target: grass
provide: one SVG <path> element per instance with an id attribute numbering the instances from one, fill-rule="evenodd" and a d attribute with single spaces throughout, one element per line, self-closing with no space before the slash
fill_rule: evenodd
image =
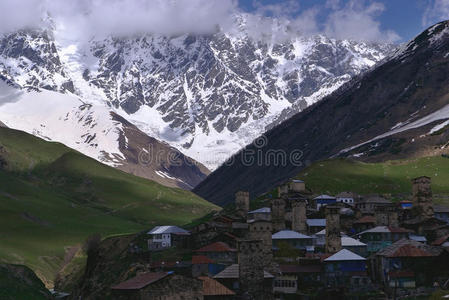
<path id="1" fill-rule="evenodd" d="M 150 228 L 157 224 L 185 224 L 218 208 L 212 204 L 187 191 L 162 186 L 154 182 L 128 174 L 100 163 L 58 143 L 47 142 L 23 132 L 0 127 L 0 155 L 4 164 L 0 171 L 0 261 L 24 264 L 32 268 L 45 283 L 50 286 L 63 260 L 66 247 L 82 243 L 90 235 L 97 233 L 105 236 L 136 232 Z"/>
<path id="2" fill-rule="evenodd" d="M 436 156 L 407 160 L 389 161 L 381 163 L 368 163 L 358 162 L 346 159 L 337 159 L 318 162 L 313 164 L 301 172 L 296 178 L 306 181 L 306 185 L 315 193 L 328 193 L 334 195 L 343 191 L 350 191 L 362 194 L 370 194 L 374 193 L 385 194 L 390 194 L 398 199 L 410 196 L 412 187 L 410 179 L 425 175 L 432 178 L 432 187 L 435 202 L 449 202 L 449 158 L 440 156 Z"/>
<path id="3" fill-rule="evenodd" d="M 30 269 L 24 266 L 16 265 L 6 265 L 0 264 L 0 299 L 11 300 L 26 300 L 30 299 L 41 300 L 50 299 L 50 294 L 42 283 Z"/>

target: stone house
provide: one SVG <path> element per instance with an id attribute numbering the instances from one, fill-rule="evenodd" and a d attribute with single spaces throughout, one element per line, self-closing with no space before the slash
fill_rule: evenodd
<path id="1" fill-rule="evenodd" d="M 449 207 L 440 205 L 434 205 L 434 214 L 435 218 L 442 220 L 449 224 Z"/>
<path id="2" fill-rule="evenodd" d="M 227 264 L 227 265 L 235 263 L 237 258 L 237 250 L 231 247 L 227 244 L 223 242 L 216 242 L 211 244 L 210 244 L 203 247 L 194 251 L 197 255 L 201 255 L 206 257 L 217 263 L 223 264 Z"/>
<path id="3" fill-rule="evenodd" d="M 376 225 L 376 219 L 374 216 L 366 215 L 353 222 L 353 225 L 354 233 L 357 233 L 368 230 L 375 227 Z"/>
<path id="4" fill-rule="evenodd" d="M 275 294 L 296 294 L 301 287 L 308 287 L 316 285 L 321 285 L 322 271 L 322 265 L 319 260 L 317 261 L 314 260 L 308 263 L 286 264 L 282 264 L 279 266 L 280 274 L 275 277 L 274 282 L 274 290 Z"/>
<path id="5" fill-rule="evenodd" d="M 372 266 L 372 276 L 375 281 L 390 287 L 407 288 L 414 288 L 425 283 L 429 284 L 433 284 L 433 276 L 439 273 L 438 266 L 443 260 L 437 259 L 443 252 L 441 248 L 429 246 L 412 240 L 402 239 L 376 253 L 371 262 Z"/>
<path id="6" fill-rule="evenodd" d="M 368 253 L 375 253 L 387 247 L 397 241 L 401 239 L 406 238 L 407 240 L 409 234 L 413 232 L 413 231 L 402 228 L 394 228 L 386 226 L 377 226 L 373 228 L 362 232 L 357 235 L 358 239 L 363 243 L 367 244 L 367 249 Z"/>
<path id="7" fill-rule="evenodd" d="M 271 208 L 269 207 L 264 207 L 251 211 L 248 212 L 248 216 L 247 217 L 248 221 L 257 220 L 262 220 L 271 221 Z"/>
<path id="8" fill-rule="evenodd" d="M 375 212 L 376 207 L 381 206 L 391 206 L 392 202 L 378 195 L 370 195 L 364 197 L 356 202 L 355 205 L 356 208 L 361 211 L 362 214 L 374 214 Z"/>
<path id="9" fill-rule="evenodd" d="M 343 203 L 347 204 L 354 207 L 356 199 L 358 199 L 358 197 L 355 193 L 349 192 L 342 192 L 336 195 L 336 202 L 339 203 Z"/>
<path id="10" fill-rule="evenodd" d="M 307 219 L 306 223 L 307 225 L 308 234 L 311 235 L 312 235 L 326 228 L 326 219 Z"/>
<path id="11" fill-rule="evenodd" d="M 237 293 L 242 293 L 240 286 L 240 279 L 239 264 L 233 264 L 225 269 L 221 272 L 214 276 L 213 278 L 231 290 Z M 266 294 L 272 294 L 274 276 L 266 271 L 263 271 L 263 288 Z"/>
<path id="12" fill-rule="evenodd" d="M 121 283 L 111 287 L 112 294 L 114 299 L 141 300 L 180 300 L 182 299 L 203 300 L 203 285 L 201 280 L 175 274 L 172 272 L 150 272 L 148 273 L 143 273 Z"/>
<path id="13" fill-rule="evenodd" d="M 299 250 L 304 250 L 310 252 L 314 252 L 314 248 L 313 237 L 309 236 L 290 230 L 284 230 L 276 233 L 272 235 L 273 246 L 273 250 L 276 251 L 281 247 L 283 243 L 287 244 L 292 247 Z"/>

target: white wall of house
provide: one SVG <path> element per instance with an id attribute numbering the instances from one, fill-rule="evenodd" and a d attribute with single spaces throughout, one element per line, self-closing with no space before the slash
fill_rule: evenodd
<path id="1" fill-rule="evenodd" d="M 336 200 L 338 202 L 349 204 L 352 204 L 350 205 L 354 204 L 354 198 L 348 197 L 349 198 L 343 197 L 345 198 L 341 197 L 337 197 Z"/>
<path id="2" fill-rule="evenodd" d="M 171 247 L 171 234 L 165 233 L 167 234 L 154 234 L 152 235 L 152 239 L 153 243 L 160 243 L 162 247 Z"/>

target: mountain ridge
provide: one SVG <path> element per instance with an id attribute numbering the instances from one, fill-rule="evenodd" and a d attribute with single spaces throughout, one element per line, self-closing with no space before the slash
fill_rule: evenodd
<path id="1" fill-rule="evenodd" d="M 232 200 L 234 193 L 239 190 L 249 190 L 253 197 L 298 174 L 301 169 L 311 162 L 335 156 L 344 155 L 341 151 L 373 140 L 389 137 L 388 133 L 404 126 L 404 132 L 408 132 L 408 124 L 415 122 L 427 133 L 410 137 L 410 143 L 420 139 L 426 139 L 431 135 L 430 131 L 445 122 L 449 117 L 445 112 L 449 91 L 446 86 L 447 80 L 445 76 L 449 62 L 446 54 L 449 50 L 449 31 L 447 22 L 441 22 L 431 27 L 398 51 L 382 64 L 344 86 L 339 90 L 269 131 L 264 136 L 265 144 L 261 147 L 251 144 L 241 151 L 240 156 L 258 151 L 265 155 L 270 151 L 278 149 L 289 152 L 296 150 L 301 151 L 301 165 L 288 164 L 283 166 L 276 164 L 246 166 L 236 154 L 233 164 L 223 166 L 215 171 L 194 189 L 196 193 L 216 204 L 224 205 Z M 442 147 L 441 151 L 447 151 L 446 146 L 437 144 L 448 135 L 432 136 L 433 147 Z M 225 180 L 233 178 L 222 192 L 215 187 L 217 180 Z M 350 151 L 347 156 L 357 154 Z"/>

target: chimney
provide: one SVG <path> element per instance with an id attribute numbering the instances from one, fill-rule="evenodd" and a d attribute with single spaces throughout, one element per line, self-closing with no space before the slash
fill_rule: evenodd
<path id="1" fill-rule="evenodd" d="M 242 191 L 238 191 L 235 195 L 235 205 L 236 211 L 239 216 L 245 219 L 249 210 L 249 192 Z"/>
<path id="2" fill-rule="evenodd" d="M 299 232 L 303 234 L 307 234 L 307 230 L 306 223 L 307 219 L 306 212 L 306 201 L 303 199 L 296 199 L 292 204 L 292 230 L 295 231 Z"/>
<path id="3" fill-rule="evenodd" d="M 341 241 L 340 226 L 340 215 L 339 210 L 341 209 L 337 206 L 332 206 L 328 205 L 325 207 L 326 223 L 326 238 L 325 249 L 326 253 L 336 253 L 342 249 Z"/>

